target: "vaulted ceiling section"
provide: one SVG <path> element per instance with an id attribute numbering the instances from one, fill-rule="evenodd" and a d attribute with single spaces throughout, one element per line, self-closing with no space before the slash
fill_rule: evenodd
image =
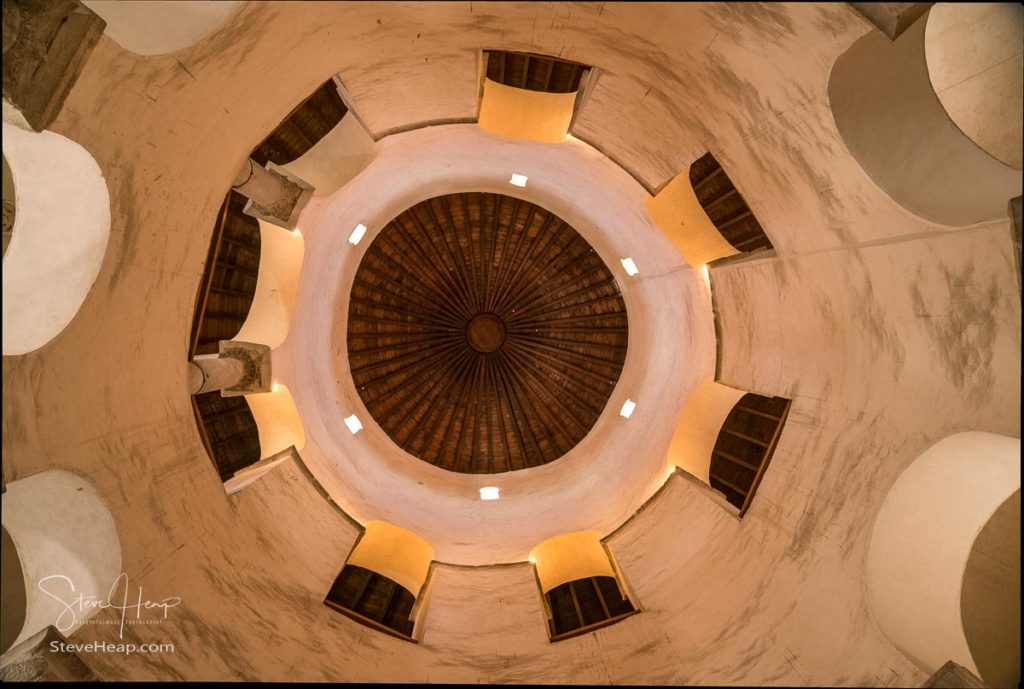
<path id="1" fill-rule="evenodd" d="M 372 416 L 396 444 L 420 459 L 448 470 L 467 473 L 495 473 L 525 469 L 554 461 L 574 448 L 597 422 L 622 371 L 628 340 L 626 308 L 616 281 L 598 254 L 574 229 L 549 211 L 526 201 L 492 193 L 459 193 L 428 199 L 404 211 L 382 230 L 362 258 L 351 293 L 348 330 L 349 362 L 358 392 Z"/>

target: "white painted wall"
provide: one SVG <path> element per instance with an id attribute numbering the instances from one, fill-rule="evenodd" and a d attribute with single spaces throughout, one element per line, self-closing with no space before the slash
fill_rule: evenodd
<path id="1" fill-rule="evenodd" d="M 350 111 L 341 119 L 339 123 L 308 151 L 298 159 L 282 167 L 287 171 L 314 187 L 314 197 L 330 196 L 361 171 L 376 154 L 377 144 Z"/>
<path id="2" fill-rule="evenodd" d="M 123 595 L 134 597 L 135 589 L 118 580 L 121 571 L 121 548 L 114 519 L 106 503 L 89 480 L 65 470 L 50 470 L 8 484 L 3 499 L 2 520 L 14 543 L 21 561 L 26 588 L 27 608 L 25 623 L 15 645 L 50 625 L 56 626 L 65 636 L 72 634 L 100 611 L 95 602 L 110 601 L 123 604 Z M 95 603 L 77 604 L 78 596 L 83 596 Z"/>
<path id="3" fill-rule="evenodd" d="M 928 14 L 924 46 L 930 81 L 943 107 L 958 128 L 989 154 L 1013 168 L 1021 169 L 1024 144 L 1024 82 L 1024 7 L 1016 3 L 951 3 L 936 3 Z"/>
<path id="4" fill-rule="evenodd" d="M 73 141 L 52 131 L 35 133 L 11 124 L 3 122 L 3 153 L 11 169 L 14 182 L 16 213 L 12 237 L 3 261 L 3 352 L 4 356 L 24 354 L 42 347 L 58 335 L 72 320 L 85 300 L 100 270 L 106 250 L 111 226 L 110 203 L 106 184 L 101 170 L 87 150 Z"/>
<path id="5" fill-rule="evenodd" d="M 274 389 L 269 392 L 244 395 L 253 415 L 258 430 L 260 445 L 261 459 L 267 459 L 280 452 L 293 446 L 298 450 L 302 450 L 305 444 L 305 434 L 303 424 L 290 391 L 286 385 L 275 383 Z"/>
<path id="6" fill-rule="evenodd" d="M 55 465 L 91 478 L 120 523 L 125 569 L 152 597 L 183 595 L 183 617 L 137 632 L 144 642 L 176 642 L 176 654 L 92 655 L 89 663 L 106 679 L 208 678 L 221 680 L 546 682 L 777 685 L 917 686 L 928 676 L 882 635 L 866 601 L 864 577 L 870 528 L 890 485 L 923 450 L 959 427 L 1020 436 L 1020 301 L 1006 220 L 953 232 L 909 213 L 874 184 L 841 142 L 825 88 L 832 65 L 866 31 L 863 21 L 844 4 L 273 3 L 248 3 L 235 23 L 181 60 L 143 60 L 101 40 L 53 127 L 93 151 L 108 180 L 114 214 L 110 254 L 77 321 L 50 347 L 3 362 L 3 470 L 9 482 Z M 195 430 L 183 365 L 195 296 L 219 207 L 241 160 L 301 99 L 339 72 L 372 132 L 476 114 L 479 48 L 537 51 L 596 65 L 603 71 L 573 129 L 656 189 L 710 148 L 727 169 L 777 246 L 777 257 L 739 262 L 712 270 L 723 329 L 723 384 L 794 399 L 786 429 L 750 511 L 739 521 L 692 483 L 673 477 L 660 495 L 607 541 L 644 611 L 595 634 L 550 645 L 530 564 L 436 565 L 419 645 L 385 637 L 325 608 L 323 598 L 359 533 L 289 461 L 235 495 L 227 497 Z M 651 447 L 627 438 L 610 456 L 636 470 L 651 464 L 652 484 L 660 485 L 672 432 L 691 386 L 715 369 L 710 307 L 700 276 L 664 258 L 636 277 L 644 296 L 627 304 L 641 321 L 687 322 L 656 348 L 630 341 L 645 377 L 674 379 L 662 395 L 613 395 L 613 416 L 626 396 L 639 400 L 638 412 L 609 432 L 639 424 Z M 458 513 L 464 534 L 488 524 L 475 482 L 451 488 L 365 479 L 358 455 L 368 449 L 400 462 L 375 444 L 304 456 L 333 496 L 349 495 L 365 520 L 383 512 Z M 558 180 L 535 199 L 569 213 L 570 199 L 608 171 L 611 191 L 639 213 L 591 235 L 614 272 L 621 247 L 675 254 L 667 243 L 645 241 L 643 198 L 597 150 L 586 147 L 565 166 L 549 153 L 505 142 L 503 160 L 529 164 L 531 180 Z M 388 166 L 397 171 L 360 188 L 369 195 L 423 169 L 441 182 L 416 177 L 394 200 L 444 192 L 450 180 L 502 190 L 507 175 L 482 157 L 443 154 L 445 127 L 434 127 L 436 160 L 397 135 Z M 575 501 L 616 491 L 619 463 L 599 466 L 581 454 L 562 502 L 531 517 L 548 525 L 523 549 L 568 529 Z M 324 388 L 302 393 L 338 427 L 350 405 L 318 406 L 322 392 L 342 378 L 338 361 L 318 372 Z M 291 356 L 299 365 L 344 342 L 310 334 Z M 116 640 L 109 625 L 77 631 L 82 640 Z M 310 272 L 310 299 L 340 289 Z M 493 561 L 518 558 L 473 541 L 464 552 L 488 552 Z M 624 495 L 608 522 L 622 521 L 635 498 Z M 556 461 L 519 486 L 547 482 Z M 365 208 L 346 192 L 362 175 L 341 190 L 353 215 Z M 311 434 L 299 387 L 286 379 Z M 356 260 L 340 252 L 328 258 L 352 267 Z M 390 219 L 383 204 L 370 229 Z M 620 205 L 600 199 L 595 212 Z M 335 227 L 344 243 L 352 225 Z"/>
<path id="7" fill-rule="evenodd" d="M 867 564 L 867 593 L 877 620 L 887 637 L 926 672 L 932 673 L 950 659 L 979 674 L 965 637 L 961 612 L 961 596 L 964 574 L 976 538 L 996 511 L 1020 486 L 1020 439 L 990 433 L 966 432 L 949 436 L 926 450 L 904 471 L 890 489 L 875 522 Z"/>
<path id="8" fill-rule="evenodd" d="M 104 33 L 124 49 L 143 56 L 154 56 L 183 50 L 215 32 L 237 14 L 244 3 L 240 0 L 86 0 L 82 2 L 107 22 Z"/>
<path id="9" fill-rule="evenodd" d="M 287 337 L 292 320 L 305 250 L 305 243 L 301 232 L 290 231 L 259 219 L 261 236 L 259 272 L 254 296 L 246 319 L 234 340 L 263 344 L 273 349 L 278 348 Z"/>

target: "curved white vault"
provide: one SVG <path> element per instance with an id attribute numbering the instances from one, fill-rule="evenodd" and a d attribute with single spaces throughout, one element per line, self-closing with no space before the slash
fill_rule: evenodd
<path id="1" fill-rule="evenodd" d="M 376 159 L 340 192 L 304 210 L 300 222 L 307 250 L 292 329 L 284 345 L 274 353 L 274 376 L 291 387 L 308 435 L 302 457 L 338 504 L 361 522 L 381 518 L 418 533 L 434 546 L 438 561 L 474 565 L 526 560 L 530 550 L 549 536 L 589 528 L 608 534 L 636 511 L 666 479 L 667 450 L 682 399 L 706 372 L 714 349 L 711 315 L 702 277 L 684 263 L 648 217 L 643 205 L 646 193 L 629 175 L 585 144 L 574 140 L 555 145 L 511 141 L 487 134 L 474 125 L 451 125 L 417 130 L 385 138 Z M 424 198 L 458 191 L 489 191 L 523 198 L 547 208 L 578 230 L 611 268 L 625 300 L 629 318 L 629 347 L 623 373 L 599 421 L 579 445 L 550 466 L 494 475 L 462 475 L 430 466 L 399 449 L 370 417 L 355 390 L 347 360 L 346 333 L 348 295 L 359 260 L 380 229 L 402 211 Z M 478 488 L 493 485 L 501 488 L 501 500 L 482 503 Z M 357 247 L 347 242 L 351 229 L 361 223 L 369 230 Z M 354 436 L 341 421 L 355 412 L 365 428 Z M 627 421 L 618 412 L 627 397 L 638 402 L 637 412 Z M 629 255 L 641 269 L 639 275 L 627 276 L 619 260 Z M 524 189 L 508 184 L 511 173 L 525 174 L 530 180 Z"/>
<path id="2" fill-rule="evenodd" d="M 871 531 L 889 488 L 923 450 L 960 428 L 1020 437 L 1020 300 L 1009 220 L 1003 217 L 954 230 L 914 215 L 875 185 L 843 143 L 830 107 L 827 80 L 838 58 L 873 28 L 844 4 L 530 3 L 259 3 L 248 3 L 220 30 L 172 55 L 143 58 L 101 38 L 52 128 L 92 153 L 110 190 L 111 228 L 108 252 L 80 314 L 47 347 L 4 360 L 3 470 L 7 485 L 54 467 L 91 479 L 116 524 L 124 572 L 153 599 L 182 598 L 166 623 L 134 629 L 140 642 L 175 642 L 174 654 L 90 655 L 90 666 L 104 679 L 721 684 L 917 686 L 929 675 L 885 636 L 868 604 L 865 582 Z M 630 348 L 623 376 L 599 425 L 570 456 L 520 475 L 451 476 L 399 452 L 362 410 L 347 375 L 342 327 L 348 285 L 373 232 L 416 200 L 469 186 L 527 198 L 563 216 L 593 245 L 620 281 L 630 320 Z M 435 550 L 418 644 L 381 635 L 325 607 L 325 595 L 360 538 L 361 528 L 337 510 L 297 464 L 287 461 L 228 496 L 196 432 L 183 359 L 195 297 L 219 207 L 241 162 L 309 93 L 337 73 L 353 111 L 379 141 L 376 160 L 331 198 L 313 198 L 302 227 L 307 248 L 293 323 L 272 364 L 306 423 L 305 463 L 335 502 L 359 521 L 386 519 L 417 533 Z M 662 486 L 676 421 L 696 382 L 710 377 L 732 388 L 792 399 L 789 420 L 752 507 L 741 520 L 677 473 Z M 704 281 L 652 226 L 644 200 L 706 152 L 713 152 L 768 234 L 776 252 L 712 267 L 717 334 Z M 580 140 L 546 146 L 500 140 L 476 129 L 481 49 L 539 52 L 595 66 L 598 75 L 570 130 Z M 599 531 L 641 612 L 595 633 L 550 644 L 533 568 L 522 559 L 549 535 L 582 528 Z M 116 641 L 113 625 L 84 625 L 74 639 Z M 502 499 L 484 504 L 475 492 L 484 483 L 502 487 Z M 345 243 L 356 222 L 371 228 L 360 246 Z M 360 413 L 365 429 L 352 437 L 341 421 Z M 626 278 L 617 259 L 633 257 L 641 274 Z M 626 396 L 639 402 L 630 420 L 616 415 Z M 505 183 L 512 171 L 531 178 L 522 191 Z"/>

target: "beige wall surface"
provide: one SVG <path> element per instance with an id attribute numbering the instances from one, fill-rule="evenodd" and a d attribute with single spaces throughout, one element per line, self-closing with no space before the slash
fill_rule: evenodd
<path id="1" fill-rule="evenodd" d="M 842 4 L 250 3 L 217 33 L 170 56 L 140 58 L 101 38 L 53 128 L 93 154 L 111 191 L 111 243 L 89 297 L 60 337 L 38 352 L 3 359 L 3 471 L 7 483 L 55 466 L 87 476 L 110 506 L 121 543 L 124 569 L 150 598 L 182 597 L 163 624 L 130 627 L 126 639 L 176 645 L 173 654 L 91 655 L 88 663 L 105 679 L 424 681 L 918 686 L 928 676 L 883 637 L 865 602 L 864 577 L 869 531 L 889 486 L 924 448 L 956 430 L 977 429 L 1019 437 L 1020 307 L 1007 220 L 951 231 L 911 215 L 875 185 L 841 143 L 825 92 L 832 64 L 866 29 L 863 20 Z M 374 134 L 423 123 L 476 118 L 478 49 L 497 47 L 559 55 L 603 70 L 573 127 L 580 141 L 552 146 L 491 138 L 469 123 L 384 137 L 376 160 L 330 199 L 314 199 L 306 212 L 340 218 L 370 210 L 356 200 L 382 189 L 390 195 L 367 220 L 369 240 L 402 204 L 461 186 L 508 193 L 506 166 L 494 167 L 495 153 L 529 168 L 528 196 L 573 221 L 622 281 L 632 332 L 624 379 L 642 392 L 616 388 L 607 425 L 576 455 L 501 482 L 503 515 L 527 517 L 484 540 L 458 540 L 496 517 L 474 494 L 483 479 L 434 475 L 427 464 L 394 454 L 369 422 L 359 436 L 334 436 L 354 399 L 332 323 L 343 322 L 344 281 L 357 260 L 338 254 L 335 273 L 313 259 L 329 234 L 311 227 L 291 332 L 275 359 L 306 426 L 309 472 L 357 519 L 417 520 L 438 557 L 419 645 L 382 635 L 329 610 L 322 602 L 359 532 L 289 460 L 233 496 L 227 496 L 195 430 L 184 363 L 195 295 L 220 204 L 242 160 L 294 106 L 336 72 Z M 644 611 L 594 634 L 550 645 L 530 564 L 514 563 L 545 538 L 584 527 L 610 533 L 661 485 L 675 423 L 692 388 L 714 370 L 714 332 L 704 283 L 656 229 L 642 205 L 647 193 L 601 151 L 655 190 L 711 148 L 771 235 L 778 255 L 711 269 L 723 338 L 722 384 L 794 399 L 789 421 L 751 508 L 740 522 L 679 476 L 607 541 Z M 623 248 L 648 256 L 632 284 L 615 267 Z M 87 625 L 74 638 L 117 640 L 116 627 Z M 365 476 L 367 448 L 392 462 Z M 640 403 L 629 422 L 616 416 L 626 396 Z M 310 319 L 320 309 L 335 310 L 318 334 Z M 594 221 L 605 208 L 623 221 Z M 354 222 L 334 229 L 343 244 Z M 586 507 L 595 494 L 615 502 Z M 315 388 L 303 366 L 325 379 Z"/>

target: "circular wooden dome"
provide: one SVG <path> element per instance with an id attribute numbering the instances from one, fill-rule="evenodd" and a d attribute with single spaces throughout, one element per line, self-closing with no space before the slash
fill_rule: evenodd
<path id="1" fill-rule="evenodd" d="M 569 224 L 535 204 L 498 194 L 463 193 L 431 198 L 410 208 L 389 223 L 372 242 L 358 268 L 351 293 L 347 339 L 349 360 L 356 389 L 372 416 L 397 445 L 413 455 L 440 468 L 465 473 L 496 473 L 538 466 L 560 458 L 582 440 L 600 416 L 621 373 L 627 349 L 628 331 L 625 305 L 613 275 L 592 247 Z"/>

